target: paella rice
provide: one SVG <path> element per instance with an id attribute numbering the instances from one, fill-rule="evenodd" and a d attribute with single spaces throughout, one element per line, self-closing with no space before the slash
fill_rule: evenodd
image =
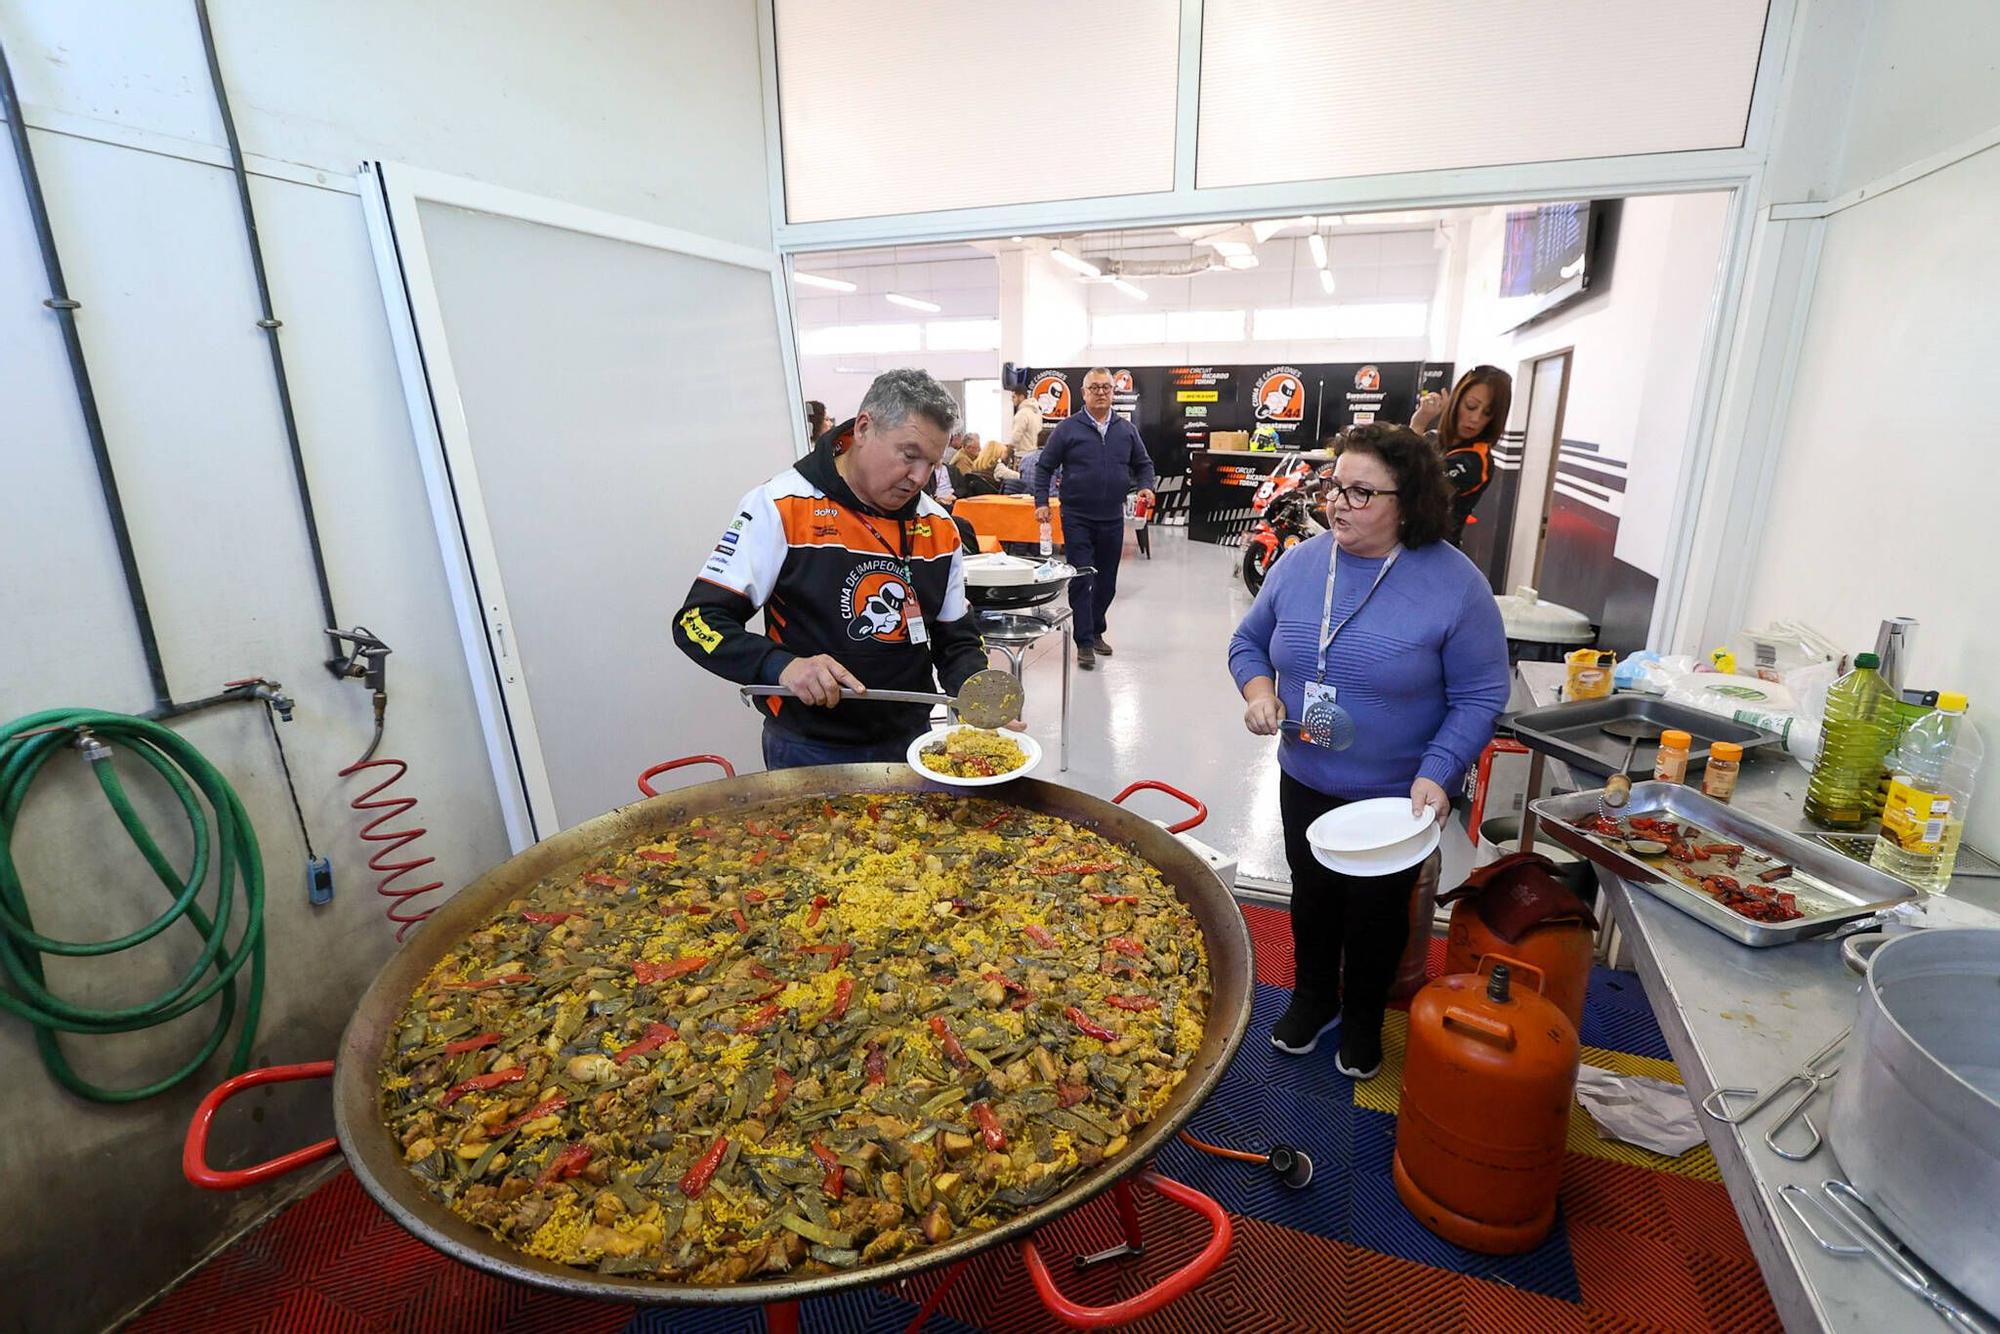
<path id="1" fill-rule="evenodd" d="M 993 777 L 1020 769 L 1027 761 L 1026 752 L 1017 740 L 996 731 L 963 726 L 924 746 L 918 753 L 924 767 L 930 771 L 958 778 Z"/>
<path id="2" fill-rule="evenodd" d="M 704 816 L 545 880 L 454 945 L 412 994 L 380 1064 L 381 1110 L 414 1176 L 453 1212 L 532 1256 L 607 1273 L 700 1284 L 855 1268 L 919 1250 L 1027 1211 L 1127 1147 L 1182 1081 L 1202 1041 L 1210 995 L 1208 964 L 1196 921 L 1150 864 L 1064 819 L 995 802 L 929 794 L 794 801 Z"/>

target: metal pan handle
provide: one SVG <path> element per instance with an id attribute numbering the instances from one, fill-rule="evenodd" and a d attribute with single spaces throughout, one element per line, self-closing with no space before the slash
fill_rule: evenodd
<path id="1" fill-rule="evenodd" d="M 252 1070 L 231 1078 L 210 1092 L 197 1107 L 185 1140 L 182 1164 L 184 1176 L 194 1185 L 211 1190 L 235 1190 L 263 1183 L 338 1152 L 338 1140 L 332 1137 L 249 1168 L 223 1171 L 209 1166 L 206 1159 L 207 1140 L 213 1118 L 224 1102 L 242 1090 L 264 1084 L 332 1076 L 335 1063 L 330 1060 Z"/>
<path id="2" fill-rule="evenodd" d="M 1890 939 L 1886 934 L 1878 932 L 1851 934 L 1842 941 L 1840 953 L 1842 961 L 1850 971 L 1865 976 L 1872 954 Z"/>
<path id="3" fill-rule="evenodd" d="M 1139 1179 L 1169 1200 L 1205 1217 L 1213 1229 L 1208 1243 L 1191 1261 L 1158 1284 L 1124 1300 L 1105 1306 L 1086 1306 L 1071 1301 L 1059 1291 L 1032 1238 L 1021 1243 L 1020 1250 L 1026 1268 L 1044 1306 L 1055 1318 L 1076 1329 L 1102 1329 L 1116 1326 L 1156 1313 L 1206 1280 L 1226 1257 L 1234 1234 L 1229 1216 L 1217 1202 L 1197 1190 L 1147 1170 Z"/>
<path id="4" fill-rule="evenodd" d="M 727 778 L 733 779 L 737 776 L 732 764 L 724 758 L 713 754 L 704 754 L 684 757 L 659 764 L 644 771 L 637 778 L 637 786 L 643 795 L 650 798 L 659 795 L 649 780 L 668 771 L 699 763 L 711 763 L 720 767 Z"/>
<path id="5" fill-rule="evenodd" d="M 1194 815 L 1178 823 L 1166 826 L 1169 833 L 1179 833 L 1198 826 L 1207 818 L 1209 812 L 1205 803 L 1168 784 L 1155 780 L 1139 780 L 1128 785 L 1112 799 L 1113 803 L 1121 805 L 1134 793 L 1143 790 L 1159 790 L 1178 799 L 1195 809 Z"/>

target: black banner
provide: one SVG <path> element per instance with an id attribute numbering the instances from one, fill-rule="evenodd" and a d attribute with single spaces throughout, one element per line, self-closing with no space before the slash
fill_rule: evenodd
<path id="1" fill-rule="evenodd" d="M 1253 364 L 1202 366 L 1113 366 L 1115 411 L 1136 423 L 1158 470 L 1165 477 L 1188 472 L 1188 450 L 1207 447 L 1213 431 L 1254 431 L 1267 424 L 1279 434 L 1281 451 L 1313 450 L 1349 425 L 1376 420 L 1408 422 L 1421 390 L 1451 385 L 1451 363 L 1401 362 L 1358 362 L 1297 365 Z M 1048 425 L 1081 408 L 1081 386 L 1086 367 L 1032 369 L 1024 375 Z"/>

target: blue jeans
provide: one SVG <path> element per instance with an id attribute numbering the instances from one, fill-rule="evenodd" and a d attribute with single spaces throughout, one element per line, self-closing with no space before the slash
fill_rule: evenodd
<path id="1" fill-rule="evenodd" d="M 1073 613 L 1073 634 L 1078 647 L 1088 646 L 1105 635 L 1107 610 L 1115 596 L 1125 530 L 1123 517 L 1101 520 L 1063 515 L 1064 558 L 1075 567 L 1094 567 L 1096 573 L 1072 578 L 1067 590 Z"/>
<path id="2" fill-rule="evenodd" d="M 767 721 L 762 728 L 762 754 L 766 769 L 771 771 L 810 766 L 875 762 L 900 763 L 906 760 L 909 744 L 916 734 L 896 741 L 854 746 L 816 741 Z"/>

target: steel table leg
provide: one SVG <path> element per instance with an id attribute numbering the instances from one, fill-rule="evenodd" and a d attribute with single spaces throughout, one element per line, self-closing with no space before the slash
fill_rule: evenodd
<path id="1" fill-rule="evenodd" d="M 1533 851 L 1538 818 L 1531 805 L 1541 794 L 1546 758 L 1540 750 L 1531 750 L 1521 824 L 1520 851 Z"/>
<path id="2" fill-rule="evenodd" d="M 1070 727 L 1071 671 L 1073 656 L 1073 639 L 1070 622 L 1065 621 L 1062 628 L 1061 703 L 1059 754 L 1059 772 L 1067 772 Z"/>

